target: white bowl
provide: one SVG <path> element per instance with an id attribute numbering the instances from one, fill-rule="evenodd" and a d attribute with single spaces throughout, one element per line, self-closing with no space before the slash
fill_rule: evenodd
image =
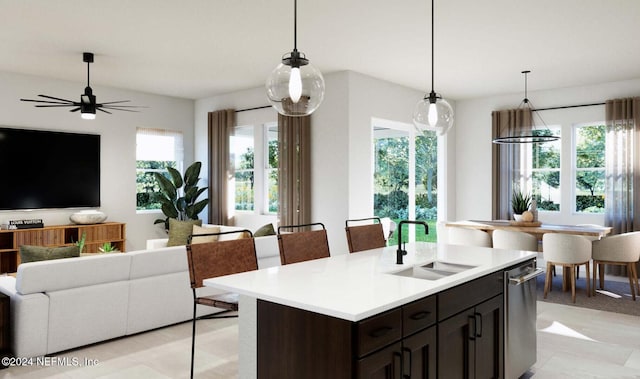
<path id="1" fill-rule="evenodd" d="M 106 220 L 107 216 L 104 212 L 97 211 L 93 210 L 85 210 L 87 211 L 82 211 L 74 213 L 69 217 L 72 222 L 76 224 L 95 224 L 100 223 Z"/>

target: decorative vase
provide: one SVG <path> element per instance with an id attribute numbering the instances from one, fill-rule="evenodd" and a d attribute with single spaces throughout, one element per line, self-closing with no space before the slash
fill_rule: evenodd
<path id="1" fill-rule="evenodd" d="M 72 222 L 76 224 L 94 224 L 101 223 L 106 220 L 107 216 L 104 212 L 93 210 L 85 210 L 78 212 L 74 213 L 69 217 Z"/>
<path id="2" fill-rule="evenodd" d="M 515 221 L 521 222 L 522 220 L 522 214 L 514 214 L 514 217 Z"/>

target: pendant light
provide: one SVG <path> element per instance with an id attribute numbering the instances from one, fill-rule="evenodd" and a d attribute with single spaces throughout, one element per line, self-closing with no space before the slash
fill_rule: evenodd
<path id="1" fill-rule="evenodd" d="M 522 109 L 526 108 L 529 109 L 532 115 L 531 117 L 533 122 L 534 115 L 537 115 L 545 129 L 545 133 L 534 133 L 535 122 L 530 133 L 519 134 L 517 133 L 513 135 L 497 137 L 492 142 L 496 144 L 511 144 L 540 143 L 557 141 L 561 138 L 557 135 L 553 135 L 542 118 L 536 111 L 527 96 L 527 75 L 532 71 L 526 70 L 521 72 L 524 76 L 524 97 L 517 109 Z"/>
<path id="2" fill-rule="evenodd" d="M 283 56 L 281 63 L 272 71 L 266 81 L 266 87 L 268 99 L 272 106 L 281 114 L 288 116 L 303 116 L 311 114 L 318 108 L 324 97 L 324 80 L 320 71 L 312 65 L 303 53 L 297 50 L 297 0 L 294 0 L 294 47 L 292 52 L 287 55 Z"/>
<path id="3" fill-rule="evenodd" d="M 413 122 L 419 132 L 423 133 L 426 131 L 434 131 L 439 135 L 444 135 L 450 129 L 453 124 L 454 118 L 454 113 L 450 104 L 438 94 L 434 90 L 434 0 L 431 0 L 431 54 L 431 81 L 432 85 L 431 92 L 415 105 L 413 116 Z"/>

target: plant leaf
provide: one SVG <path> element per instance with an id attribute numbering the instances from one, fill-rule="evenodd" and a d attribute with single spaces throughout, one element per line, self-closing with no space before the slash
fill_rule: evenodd
<path id="1" fill-rule="evenodd" d="M 163 194 L 167 198 L 172 201 L 176 199 L 177 195 L 177 190 L 173 183 L 166 177 L 161 173 L 156 172 L 154 175 Z"/>
<path id="2" fill-rule="evenodd" d="M 204 199 L 200 201 L 199 201 L 192 206 L 193 212 L 194 210 L 194 215 L 197 216 L 208 204 L 208 199 Z"/>
<path id="3" fill-rule="evenodd" d="M 182 187 L 183 183 L 182 177 L 179 171 L 174 168 L 170 167 L 167 167 L 167 171 L 168 171 L 172 179 L 172 183 L 173 183 L 176 189 Z"/>
<path id="4" fill-rule="evenodd" d="M 163 213 L 168 217 L 171 218 L 177 218 L 178 216 L 178 212 L 176 209 L 176 207 L 171 204 L 164 203 L 161 208 Z"/>
<path id="5" fill-rule="evenodd" d="M 201 162 L 197 161 L 190 165 L 185 172 L 184 179 L 185 184 L 190 187 L 196 185 L 199 179 L 199 175 L 201 170 Z"/>

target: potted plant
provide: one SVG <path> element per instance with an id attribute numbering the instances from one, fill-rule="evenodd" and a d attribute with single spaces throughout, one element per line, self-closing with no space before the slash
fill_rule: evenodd
<path id="1" fill-rule="evenodd" d="M 201 162 L 195 162 L 187 168 L 183 178 L 179 171 L 171 167 L 167 168 L 169 175 L 169 179 L 161 173 L 155 173 L 155 177 L 159 185 L 161 194 L 160 199 L 162 212 L 167 217 L 164 219 L 156 219 L 154 224 L 164 223 L 165 227 L 165 231 L 169 229 L 169 219 L 172 218 L 182 221 L 187 220 L 197 220 L 200 212 L 205 208 L 208 203 L 208 198 L 198 200 L 199 196 L 206 191 L 208 187 L 199 188 L 197 185 L 201 168 Z"/>
<path id="2" fill-rule="evenodd" d="M 528 194 L 523 194 L 519 189 L 513 191 L 511 203 L 514 214 L 514 219 L 517 221 L 521 221 L 522 213 L 529 210 L 531 202 L 531 196 Z"/>

